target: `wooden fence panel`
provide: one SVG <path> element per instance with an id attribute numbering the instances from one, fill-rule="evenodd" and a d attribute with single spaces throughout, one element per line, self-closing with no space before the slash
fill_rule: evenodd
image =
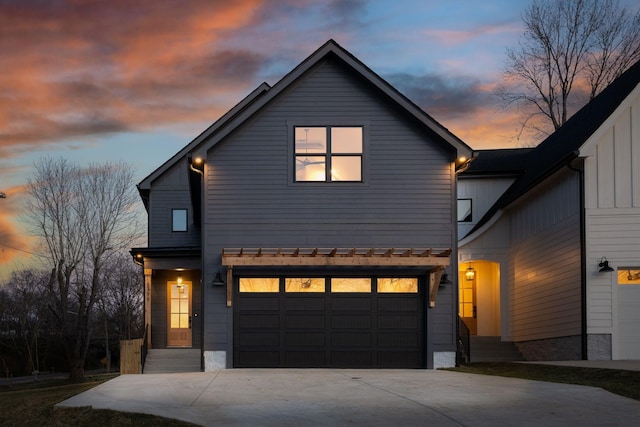
<path id="1" fill-rule="evenodd" d="M 142 374 L 141 357 L 141 347 L 143 343 L 143 339 L 134 339 L 130 340 L 120 340 L 120 374 Z"/>

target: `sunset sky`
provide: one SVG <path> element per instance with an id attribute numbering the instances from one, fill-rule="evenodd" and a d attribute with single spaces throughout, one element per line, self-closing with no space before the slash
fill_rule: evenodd
<path id="1" fill-rule="evenodd" d="M 31 244 L 18 221 L 24 185 L 33 172 L 33 162 L 44 156 L 64 157 L 81 163 L 125 160 L 136 168 L 139 182 L 262 82 L 273 84 L 327 40 L 334 39 L 474 149 L 512 147 L 530 142 L 515 140 L 519 123 L 513 112 L 502 112 L 492 94 L 500 80 L 505 60 L 505 48 L 515 46 L 523 30 L 521 15 L 531 2 L 527 0 L 368 0 L 103 0 L 0 0 L 0 190 L 8 196 L 0 201 L 0 281 L 6 279 L 10 271 L 29 263 Z M 622 1 L 626 5 L 634 5 L 635 1 Z"/>

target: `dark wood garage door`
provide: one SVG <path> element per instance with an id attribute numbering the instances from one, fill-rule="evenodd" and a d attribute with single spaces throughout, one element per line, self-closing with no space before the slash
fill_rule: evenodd
<path id="1" fill-rule="evenodd" d="M 422 285 L 417 278 L 394 278 L 380 279 L 373 277 L 356 279 L 357 281 L 370 281 L 370 289 L 338 289 L 338 285 L 330 278 L 313 278 L 315 288 L 310 292 L 305 288 L 301 293 L 291 289 L 288 280 L 312 280 L 283 278 L 249 279 L 248 281 L 270 283 L 267 288 L 245 289 L 241 291 L 240 280 L 235 279 L 234 324 L 234 367 L 340 367 L 363 368 L 415 368 L 424 367 L 424 310 Z M 391 288 L 387 285 L 395 280 L 405 281 L 405 288 Z M 413 281 L 416 287 L 409 285 Z"/>

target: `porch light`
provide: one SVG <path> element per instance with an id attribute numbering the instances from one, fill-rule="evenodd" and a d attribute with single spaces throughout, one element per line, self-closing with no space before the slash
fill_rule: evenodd
<path id="1" fill-rule="evenodd" d="M 472 267 L 468 267 L 466 270 L 465 276 L 466 280 L 471 281 L 475 279 L 475 269 Z"/>
<path id="2" fill-rule="evenodd" d="M 606 257 L 602 257 L 598 265 L 599 268 L 600 266 L 599 272 L 613 272 L 614 270 L 613 268 L 609 266 L 609 263 Z"/>
<path id="3" fill-rule="evenodd" d="M 216 274 L 212 283 L 213 286 L 224 286 L 225 284 L 224 280 L 223 280 L 220 272 L 219 269 L 216 273 Z"/>
<path id="4" fill-rule="evenodd" d="M 178 272 L 177 277 L 177 282 L 180 286 L 183 282 L 182 273 L 180 272 Z"/>

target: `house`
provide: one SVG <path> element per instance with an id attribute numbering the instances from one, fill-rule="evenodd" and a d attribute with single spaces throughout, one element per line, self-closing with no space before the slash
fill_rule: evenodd
<path id="1" fill-rule="evenodd" d="M 640 359 L 640 63 L 637 63 L 534 149 L 494 150 L 479 151 L 477 157 L 459 177 L 459 253 L 460 313 L 473 336 L 499 336 L 501 341 L 514 342 L 527 360 L 560 360 L 565 359 L 614 360 Z"/>
<path id="2" fill-rule="evenodd" d="M 153 349 L 198 349 L 204 371 L 235 367 L 376 367 L 430 368 L 455 365 L 457 334 L 457 284 L 445 278 L 457 269 L 456 173 L 474 154 L 469 147 L 331 39 L 272 87 L 264 83 L 141 182 L 138 187 L 148 214 L 148 247 L 131 249 L 135 260 L 144 266 L 146 322 L 150 330 L 146 344 Z"/>

